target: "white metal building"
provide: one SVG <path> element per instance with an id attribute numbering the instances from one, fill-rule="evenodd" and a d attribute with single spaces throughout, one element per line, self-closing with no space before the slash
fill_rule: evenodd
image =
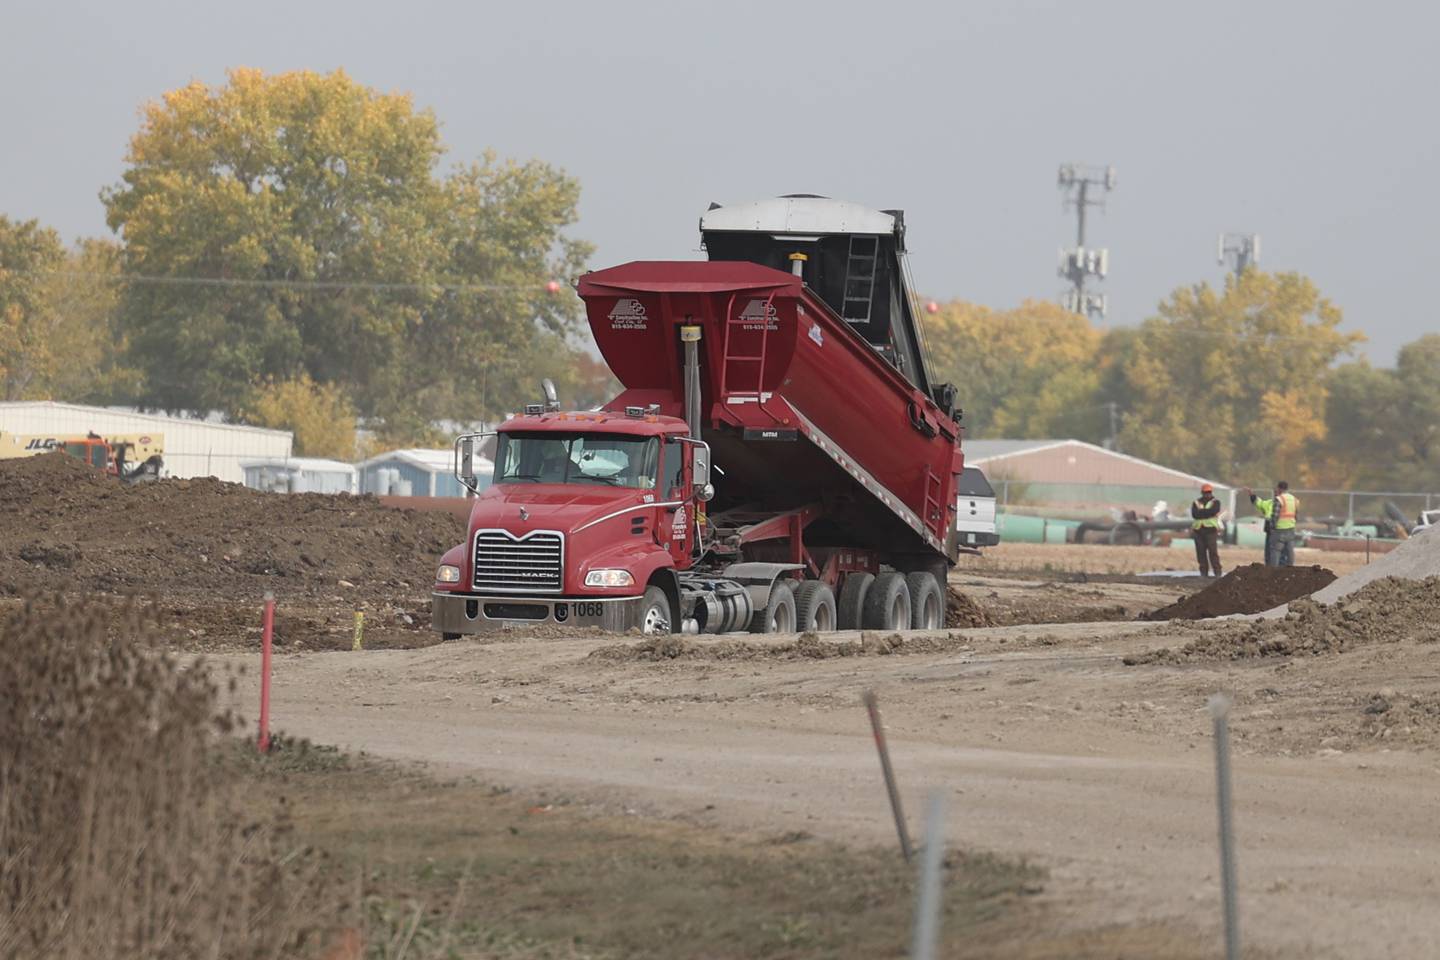
<path id="1" fill-rule="evenodd" d="M 360 492 L 381 495 L 400 495 L 442 497 L 460 497 L 468 494 L 455 476 L 455 453 L 453 449 L 403 449 L 386 452 L 358 464 Z M 493 463 L 476 456 L 474 467 L 480 489 L 488 487 L 493 473 Z"/>
<path id="2" fill-rule="evenodd" d="M 330 459 L 298 457 L 240 461 L 245 485 L 250 488 L 265 491 L 287 493 L 358 493 L 357 472 L 355 465 Z"/>
<path id="3" fill-rule="evenodd" d="M 44 436 L 83 436 L 91 432 L 101 436 L 162 434 L 165 468 L 162 475 L 180 478 L 212 476 L 234 483 L 244 482 L 241 460 L 288 458 L 292 452 L 291 432 L 121 410 L 47 401 L 0 402 L 0 431 L 21 435 Z"/>

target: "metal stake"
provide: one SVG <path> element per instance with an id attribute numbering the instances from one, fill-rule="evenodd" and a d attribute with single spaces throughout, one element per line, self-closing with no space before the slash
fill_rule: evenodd
<path id="1" fill-rule="evenodd" d="M 1208 705 L 1213 719 L 1216 763 L 1217 796 L 1221 869 L 1221 876 L 1226 954 L 1227 960 L 1239 960 L 1240 948 L 1231 804 L 1231 778 L 1229 748 L 1228 715 L 1232 702 L 1228 696 L 1217 694 L 1209 700 Z"/>
<path id="2" fill-rule="evenodd" d="M 257 742 L 258 751 L 263 754 L 268 752 L 270 746 L 269 713 L 271 686 L 271 670 L 275 598 L 273 593 L 267 591 L 264 595 L 264 603 L 262 623 L 262 651 L 261 684 L 259 726 Z"/>
<path id="3" fill-rule="evenodd" d="M 941 871 L 944 849 L 944 826 L 945 798 L 943 792 L 936 790 L 930 794 L 915 916 L 911 955 L 912 960 L 934 960 L 937 951 L 941 912 Z"/>
<path id="4" fill-rule="evenodd" d="M 900 843 L 902 854 L 907 862 L 912 859 L 913 851 L 889 754 L 876 696 L 873 690 L 867 690 L 863 696 L 869 715 L 886 785 Z"/>

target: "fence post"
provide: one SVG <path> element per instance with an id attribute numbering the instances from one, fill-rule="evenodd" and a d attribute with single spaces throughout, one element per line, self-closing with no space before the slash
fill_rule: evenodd
<path id="1" fill-rule="evenodd" d="M 264 608 L 262 624 L 262 659 L 259 728 L 257 745 L 260 753 L 267 753 L 270 745 L 269 722 L 272 646 L 275 603 L 274 593 L 267 591 L 264 595 Z"/>
<path id="2" fill-rule="evenodd" d="M 1349 491 L 1347 501 L 1347 525 L 1353 527 L 1354 523 L 1354 509 L 1355 495 L 1354 491 Z"/>
<path id="3" fill-rule="evenodd" d="M 945 800 L 943 792 L 935 789 L 930 796 L 914 921 L 911 954 L 912 960 L 934 960 L 937 951 L 941 909 L 941 870 L 943 861 Z"/>
<path id="4" fill-rule="evenodd" d="M 1214 724 L 1218 818 L 1226 960 L 1239 960 L 1240 949 L 1232 818 L 1231 776 L 1228 734 L 1228 715 L 1231 705 L 1231 699 L 1223 694 L 1216 694 L 1207 702 Z"/>

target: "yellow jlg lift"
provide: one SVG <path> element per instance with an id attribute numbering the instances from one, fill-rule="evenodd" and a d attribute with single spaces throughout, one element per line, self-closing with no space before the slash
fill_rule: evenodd
<path id="1" fill-rule="evenodd" d="M 127 483 L 148 482 L 157 478 L 163 466 L 163 434 L 117 435 L 105 438 L 93 432 L 83 436 L 21 435 L 0 432 L 0 460 L 39 455 L 54 451 L 61 451 Z"/>

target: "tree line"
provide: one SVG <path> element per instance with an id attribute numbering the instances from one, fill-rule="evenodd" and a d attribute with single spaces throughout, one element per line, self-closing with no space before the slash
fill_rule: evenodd
<path id="1" fill-rule="evenodd" d="M 1261 486 L 1281 477 L 1296 485 L 1419 491 L 1440 489 L 1440 334 L 1425 334 L 1402 348 L 1394 368 L 1378 368 L 1355 356 L 1363 335 L 1340 331 L 1342 312 L 1303 275 L 1248 270 L 1216 287 L 1203 283 L 1177 289 L 1138 327 L 1103 330 L 1054 304 L 1030 300 L 1011 310 L 995 310 L 961 301 L 944 304 L 926 322 L 933 374 L 959 385 L 968 437 L 1073 438 L 1112 445 L 1121 451 L 1225 482 Z"/>
<path id="2" fill-rule="evenodd" d="M 567 234 L 577 218 L 579 182 L 547 163 L 486 156 L 441 169 L 446 154 L 437 118 L 402 95 L 377 92 L 339 72 L 277 74 L 238 68 L 219 87 L 192 83 L 145 106 L 119 182 L 100 192 L 112 238 L 88 238 L 67 249 L 53 229 L 0 216 L 0 399 L 55 399 L 180 411 L 219 411 L 235 422 L 293 429 L 298 453 L 353 457 L 357 422 L 389 446 L 443 442 L 436 424 L 494 418 L 532 397 L 541 376 L 556 380 L 566 401 L 588 407 L 612 396 L 614 379 L 583 347 L 582 312 L 567 282 L 584 269 L 592 248 Z M 1031 300 L 1010 311 L 951 301 L 926 319 L 933 373 L 959 385 L 969 437 L 1078 437 L 1220 480 L 1260 485 L 1282 475 L 1294 484 L 1436 489 L 1440 478 L 1440 334 L 1405 345 L 1394 368 L 1376 368 L 1354 357 L 1361 335 L 1339 331 L 1341 311 L 1300 274 L 1248 270 L 1217 288 L 1204 283 L 1175 290 L 1139 327 L 1104 330 L 1054 304 Z"/>
<path id="3" fill-rule="evenodd" d="M 67 250 L 54 230 L 0 216 L 0 397 L 134 405 L 171 411 L 219 411 L 235 422 L 294 429 L 299 453 L 353 457 L 357 421 L 389 444 L 438 443 L 437 421 L 467 422 L 502 414 L 537 393 L 536 380 L 549 375 L 577 405 L 595 404 L 610 390 L 609 374 L 584 351 L 580 307 L 567 282 L 583 269 L 592 248 L 565 232 L 577 220 L 578 181 L 544 162 L 502 160 L 492 154 L 440 170 L 445 154 L 438 119 L 403 95 L 376 92 L 340 72 L 277 74 L 238 68 L 218 88 L 194 82 L 145 106 L 120 181 L 100 193 L 113 239 L 88 239 Z"/>

